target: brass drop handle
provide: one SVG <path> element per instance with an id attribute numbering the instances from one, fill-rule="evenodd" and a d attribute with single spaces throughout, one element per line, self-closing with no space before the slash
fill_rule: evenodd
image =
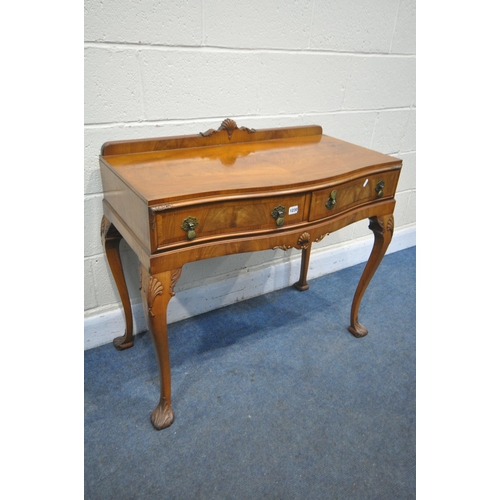
<path id="1" fill-rule="evenodd" d="M 385 187 L 385 183 L 382 179 L 381 181 L 379 181 L 375 187 L 375 190 L 377 194 L 378 199 L 379 198 L 383 196 L 383 192 Z"/>
<path id="2" fill-rule="evenodd" d="M 337 192 L 338 191 L 334 190 L 330 193 L 330 196 L 325 206 L 330 210 L 336 205 L 337 199 Z"/>
<path id="3" fill-rule="evenodd" d="M 182 221 L 181 228 L 185 231 L 187 231 L 187 237 L 189 240 L 193 240 L 196 236 L 196 234 L 195 230 L 199 223 L 197 219 L 194 217 L 188 216 L 190 217 L 188 217 Z"/>
<path id="4" fill-rule="evenodd" d="M 285 222 L 284 218 L 285 212 L 286 214 L 286 209 L 284 206 L 280 205 L 276 207 L 275 207 L 271 213 L 271 215 L 276 221 L 277 228 L 283 226 L 284 222 Z"/>

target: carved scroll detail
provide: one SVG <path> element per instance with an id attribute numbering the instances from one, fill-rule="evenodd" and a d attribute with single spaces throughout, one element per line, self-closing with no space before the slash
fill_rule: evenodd
<path id="1" fill-rule="evenodd" d="M 210 129 L 205 132 L 200 132 L 200 135 L 204 137 L 208 137 L 222 130 L 226 130 L 229 139 L 231 139 L 232 135 L 235 130 L 242 130 L 248 133 L 253 133 L 257 131 L 252 128 L 242 127 L 238 127 L 235 121 L 231 119 L 226 118 L 221 124 L 218 130 Z"/>
<path id="2" fill-rule="evenodd" d="M 395 216 L 391 215 L 388 221 L 387 226 L 387 230 L 393 234 L 394 230 L 394 217 Z"/>
<path id="3" fill-rule="evenodd" d="M 152 310 L 154 303 L 156 297 L 163 294 L 163 286 L 160 281 L 156 278 L 150 276 L 149 279 L 148 293 L 147 297 L 148 311 L 150 316 L 153 317 L 155 316 Z"/>
<path id="4" fill-rule="evenodd" d="M 110 223 L 106 218 L 104 215 L 101 220 L 100 234 L 102 239 L 110 225 Z"/>
<path id="5" fill-rule="evenodd" d="M 149 219 L 150 227 L 151 231 L 155 231 L 155 226 L 156 216 L 155 212 L 150 209 L 149 214 Z"/>
<path id="6" fill-rule="evenodd" d="M 171 276 L 170 293 L 172 297 L 175 296 L 174 288 L 181 275 L 182 269 L 183 268 L 179 268 L 177 269 L 176 269 L 171 272 Z"/>
<path id="7" fill-rule="evenodd" d="M 381 234 L 384 234 L 386 230 L 392 234 L 394 230 L 394 218 L 392 214 L 387 221 L 387 225 L 388 226 L 384 227 L 384 219 L 377 217 L 370 217 L 369 229 L 373 231 L 373 232 L 377 232 Z"/>
<path id="8" fill-rule="evenodd" d="M 286 251 L 292 248 L 292 246 L 286 245 L 282 245 L 280 246 L 276 246 L 271 249 L 275 250 L 280 249 L 284 251 Z"/>
<path id="9" fill-rule="evenodd" d="M 315 242 L 319 242 L 323 239 L 325 239 L 323 238 L 327 236 L 331 233 L 326 233 L 319 236 L 319 237 L 315 239 Z"/>
<path id="10" fill-rule="evenodd" d="M 153 212 L 158 212 L 167 210 L 173 207 L 173 205 L 168 203 L 166 204 L 152 206 L 148 209 Z"/>
<path id="11" fill-rule="evenodd" d="M 152 413 L 151 416 L 151 422 L 155 429 L 160 430 L 165 428 L 169 426 L 173 423 L 174 419 L 174 415 L 172 410 L 165 397 L 162 397 L 158 405 Z"/>
<path id="12" fill-rule="evenodd" d="M 101 221 L 101 225 L 100 230 L 101 241 L 104 247 L 105 239 L 106 235 L 111 225 L 110 221 L 104 216 L 103 216 Z"/>
<path id="13" fill-rule="evenodd" d="M 170 209 L 174 205 L 166 203 L 168 204 L 166 204 L 158 205 L 150 207 L 149 208 L 149 220 L 151 231 L 154 231 L 155 229 L 156 213 L 164 211 Z"/>

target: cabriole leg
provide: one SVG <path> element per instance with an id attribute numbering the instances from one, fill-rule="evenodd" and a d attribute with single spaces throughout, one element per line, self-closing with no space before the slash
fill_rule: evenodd
<path id="1" fill-rule="evenodd" d="M 310 244 L 302 249 L 301 263 L 301 267 L 299 281 L 294 283 L 294 287 L 300 291 L 304 291 L 309 289 L 309 285 L 307 282 L 307 276 L 309 265 L 312 244 Z"/>
<path id="2" fill-rule="evenodd" d="M 355 337 L 363 337 L 368 334 L 368 330 L 358 322 L 358 313 L 360 304 L 363 296 L 368 285 L 375 273 L 391 241 L 394 229 L 394 219 L 392 214 L 378 217 L 371 217 L 369 227 L 374 234 L 374 245 L 371 253 L 359 282 L 353 299 L 351 311 L 351 323 L 348 329 Z"/>
<path id="3" fill-rule="evenodd" d="M 171 406 L 171 382 L 167 323 L 167 309 L 169 301 L 174 294 L 174 287 L 181 273 L 181 269 L 163 272 L 152 275 L 140 264 L 141 280 L 141 291 L 145 315 L 147 320 L 148 327 L 152 337 L 158 362 L 160 381 L 160 394 L 159 403 L 151 415 L 151 422 L 156 429 L 160 430 L 171 425 L 175 419 Z"/>
<path id="4" fill-rule="evenodd" d="M 119 246 L 122 236 L 115 227 L 104 215 L 101 224 L 101 237 L 107 260 L 118 290 L 124 311 L 126 327 L 124 335 L 113 340 L 114 347 L 119 350 L 123 350 L 132 347 L 134 343 L 133 336 L 133 325 L 131 304 L 124 275 L 123 268 L 120 256 Z"/>

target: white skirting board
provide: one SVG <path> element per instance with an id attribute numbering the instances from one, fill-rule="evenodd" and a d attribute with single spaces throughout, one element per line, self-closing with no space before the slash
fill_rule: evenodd
<path id="1" fill-rule="evenodd" d="M 300 253 L 290 261 L 248 270 L 224 280 L 178 292 L 169 303 L 167 320 L 169 324 L 181 320 L 244 300 L 290 286 L 298 279 L 300 268 Z M 320 250 L 311 254 L 307 281 L 366 261 L 373 246 L 373 236 Z M 88 349 L 109 343 L 115 338 L 124 334 L 125 324 L 122 308 L 113 310 L 84 319 L 84 349 Z M 416 245 L 416 226 L 412 225 L 395 231 L 392 241 L 386 254 L 409 248 Z M 148 330 L 141 303 L 132 304 L 134 327 L 134 334 Z"/>

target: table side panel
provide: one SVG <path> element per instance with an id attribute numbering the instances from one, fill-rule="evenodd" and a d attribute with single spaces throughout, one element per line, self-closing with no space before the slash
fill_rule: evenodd
<path id="1" fill-rule="evenodd" d="M 116 214 L 119 214 L 123 224 L 137 237 L 145 248 L 151 249 L 151 237 L 149 229 L 149 215 L 147 203 L 142 199 L 118 176 L 114 172 L 106 163 L 101 160 L 100 162 L 102 183 L 103 184 L 104 198 Z"/>
<path id="2" fill-rule="evenodd" d="M 103 203 L 103 214 L 115 227 L 130 247 L 139 258 L 139 259 L 146 267 L 149 266 L 149 261 L 151 257 L 151 253 L 149 249 L 144 246 L 143 242 L 139 240 L 137 236 L 131 230 L 123 221 L 120 216 L 114 210 L 104 198 Z"/>

